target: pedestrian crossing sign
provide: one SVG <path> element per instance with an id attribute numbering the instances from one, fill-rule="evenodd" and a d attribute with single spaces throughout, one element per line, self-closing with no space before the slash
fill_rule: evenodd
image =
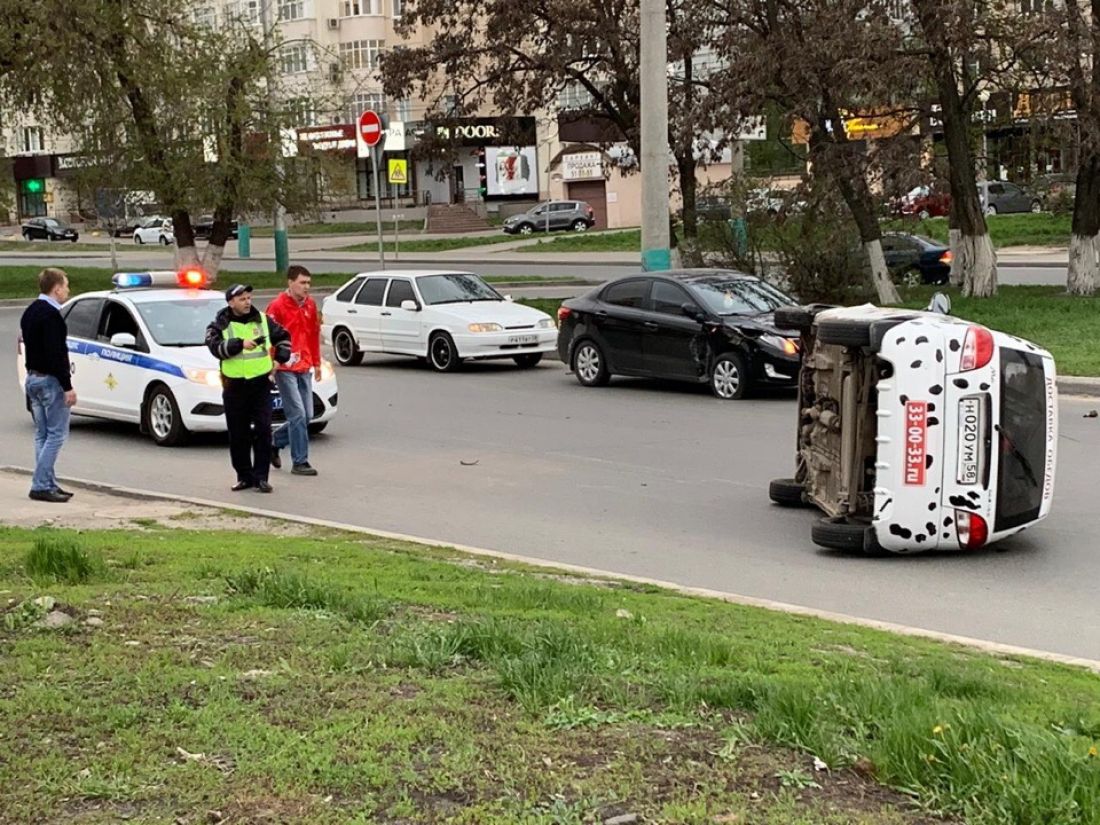
<path id="1" fill-rule="evenodd" d="M 391 184 L 408 184 L 407 165 L 407 160 L 403 159 L 388 159 L 388 182 Z"/>

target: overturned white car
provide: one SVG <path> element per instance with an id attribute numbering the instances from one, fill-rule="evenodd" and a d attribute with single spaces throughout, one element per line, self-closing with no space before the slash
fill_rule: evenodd
<path id="1" fill-rule="evenodd" d="M 814 504 L 827 515 L 813 525 L 812 540 L 822 547 L 849 551 L 909 553 L 937 549 L 973 550 L 1012 535 L 1045 518 L 1051 509 L 1056 461 L 1057 403 L 1055 363 L 1050 354 L 1030 342 L 946 315 L 951 302 L 938 294 L 927 312 L 865 306 L 845 308 L 786 308 L 776 312 L 776 325 L 801 331 L 803 357 L 800 373 L 795 477 L 771 482 L 770 498 L 779 505 Z"/>

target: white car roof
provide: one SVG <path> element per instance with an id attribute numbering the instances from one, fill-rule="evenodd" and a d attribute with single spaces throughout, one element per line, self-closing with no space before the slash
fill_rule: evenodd
<path id="1" fill-rule="evenodd" d="M 72 301 L 89 297 L 112 297 L 124 299 L 135 304 L 183 299 L 200 300 L 218 298 L 224 302 L 224 294 L 215 290 L 201 289 L 171 288 L 129 288 L 125 289 L 106 290 L 82 293 L 72 297 Z"/>
<path id="2" fill-rule="evenodd" d="M 390 277 L 397 276 L 417 279 L 431 276 L 446 275 L 474 275 L 478 277 L 476 273 L 468 271 L 453 269 L 445 270 L 376 270 L 359 272 L 353 277 Z"/>

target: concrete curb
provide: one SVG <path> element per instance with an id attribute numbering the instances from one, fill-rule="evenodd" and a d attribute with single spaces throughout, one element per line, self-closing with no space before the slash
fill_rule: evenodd
<path id="1" fill-rule="evenodd" d="M 704 588 L 692 587 L 671 582 L 460 544 L 442 540 L 367 528 L 330 520 L 287 514 L 281 512 L 187 496 L 171 495 L 144 489 L 123 487 L 90 480 L 64 477 L 64 484 L 108 495 L 142 500 L 179 502 L 223 510 L 234 510 L 256 516 L 418 544 L 438 548 L 450 548 L 462 553 L 520 563 L 536 567 L 588 576 L 654 586 L 681 594 L 719 600 L 725 602 L 874 629 L 910 637 L 923 638 L 967 647 L 991 654 L 1029 658 L 1080 667 L 1100 674 L 1100 661 L 1011 645 L 860 617 L 771 600 Z M 31 471 L 18 465 L 0 465 L 0 472 L 30 476 Z"/>

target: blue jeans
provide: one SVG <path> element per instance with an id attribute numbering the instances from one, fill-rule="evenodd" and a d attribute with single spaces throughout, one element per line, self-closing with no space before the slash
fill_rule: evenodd
<path id="1" fill-rule="evenodd" d="M 292 464 L 297 465 L 308 463 L 308 452 L 309 446 L 308 425 L 313 416 L 312 370 L 297 373 L 282 370 L 275 372 L 275 380 L 278 388 L 287 423 L 276 430 L 273 439 L 273 447 L 278 450 L 290 445 Z"/>
<path id="2" fill-rule="evenodd" d="M 57 377 L 27 374 L 25 391 L 30 403 L 35 425 L 35 468 L 31 488 L 32 492 L 47 492 L 57 488 L 58 484 L 54 471 L 55 464 L 61 448 L 68 436 L 70 419 L 70 409 L 65 403 L 65 393 Z"/>

